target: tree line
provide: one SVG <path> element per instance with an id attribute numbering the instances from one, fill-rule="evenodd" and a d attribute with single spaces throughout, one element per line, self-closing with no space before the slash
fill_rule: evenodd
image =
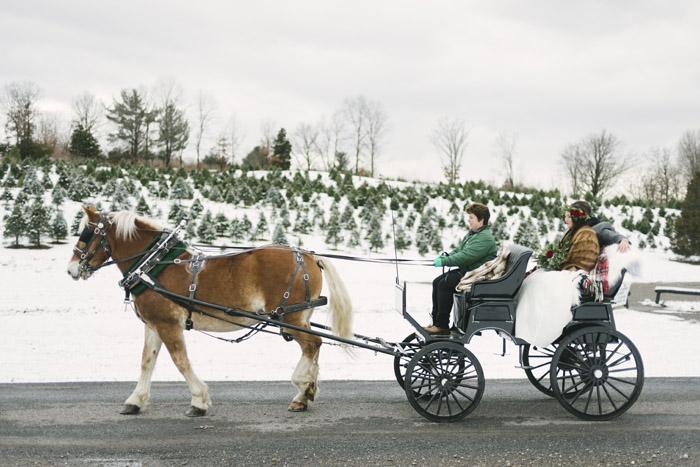
<path id="1" fill-rule="evenodd" d="M 334 170 L 373 177 L 377 176 L 377 164 L 388 136 L 389 117 L 382 103 L 359 96 L 347 98 L 331 116 L 314 123 L 303 123 L 290 132 L 268 120 L 261 123 L 259 142 L 249 151 L 241 153 L 242 127 L 234 115 L 218 133 L 213 121 L 217 111 L 214 98 L 199 92 L 192 102 L 186 102 L 182 88 L 172 81 L 159 82 L 151 91 L 132 88 L 123 90 L 107 104 L 101 102 L 93 95 L 85 93 L 73 99 L 69 135 L 62 134 L 59 117 L 38 112 L 37 103 L 42 95 L 39 87 L 31 82 L 13 82 L 6 85 L 0 99 L 0 105 L 5 115 L 7 140 L 0 145 L 0 154 L 22 160 L 49 156 L 101 161 L 116 164 L 124 161 L 183 166 L 183 154 L 186 148 L 194 149 L 196 169 L 204 166 L 223 170 L 229 167 L 290 169 L 292 165 L 301 170 L 321 169 L 327 171 Z M 643 154 L 635 154 L 624 150 L 622 143 L 614 134 L 606 130 L 588 135 L 562 149 L 558 160 L 575 198 L 589 193 L 594 199 L 603 199 L 627 175 L 634 172 L 634 182 L 629 184 L 629 197 L 664 203 L 682 199 L 687 184 L 700 167 L 700 129 L 684 131 L 675 147 L 651 148 Z M 444 117 L 439 119 L 429 135 L 440 162 L 445 182 L 452 185 L 459 183 L 470 133 L 464 118 Z M 503 131 L 494 139 L 492 152 L 500 162 L 504 178 L 501 188 L 507 191 L 522 186 L 517 173 L 519 141 L 517 133 Z M 217 134 L 214 146 L 203 148 L 205 135 Z M 109 123 L 106 142 L 100 142 L 98 129 Z"/>

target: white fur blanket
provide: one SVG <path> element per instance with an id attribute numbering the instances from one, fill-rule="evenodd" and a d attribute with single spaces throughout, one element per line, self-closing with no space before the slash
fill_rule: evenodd
<path id="1" fill-rule="evenodd" d="M 580 300 L 580 293 L 579 284 L 585 273 L 581 271 L 553 271 L 537 270 L 525 279 L 516 298 L 516 318 L 515 335 L 533 345 L 544 347 L 550 344 L 560 336 L 563 329 L 572 319 L 571 307 L 577 305 Z M 633 249 L 626 253 L 617 252 L 617 245 L 611 245 L 605 249 L 608 259 L 608 282 L 611 286 L 616 283 L 620 276 L 623 268 L 627 269 L 628 273 L 635 276 L 641 276 L 641 264 L 637 250 Z"/>

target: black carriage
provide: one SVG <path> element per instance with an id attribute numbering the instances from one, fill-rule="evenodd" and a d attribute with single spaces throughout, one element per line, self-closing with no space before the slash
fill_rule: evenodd
<path id="1" fill-rule="evenodd" d="M 631 340 L 616 330 L 612 302 L 624 279 L 624 269 L 617 283 L 611 285 L 601 301 L 595 301 L 593 297 L 583 296 L 580 304 L 572 308 L 573 317 L 557 340 L 547 347 L 539 348 L 515 337 L 515 298 L 525 278 L 527 265 L 533 250 L 512 244 L 504 275 L 499 278 L 474 282 L 470 291 L 455 294 L 453 317 L 456 324 L 449 336 L 433 336 L 427 333 L 406 310 L 406 284 L 397 284 L 397 309 L 417 330 L 399 344 L 400 349 L 394 360 L 394 368 L 397 381 L 405 390 L 409 403 L 424 417 L 435 422 L 448 422 L 462 419 L 478 406 L 485 388 L 483 370 L 476 356 L 465 347 L 472 339 L 486 331 L 494 331 L 504 338 L 504 347 L 507 339 L 519 346 L 520 362 L 530 382 L 544 394 L 556 398 L 567 411 L 584 420 L 609 420 L 622 414 L 634 404 L 642 390 L 644 375 L 641 356 Z"/>

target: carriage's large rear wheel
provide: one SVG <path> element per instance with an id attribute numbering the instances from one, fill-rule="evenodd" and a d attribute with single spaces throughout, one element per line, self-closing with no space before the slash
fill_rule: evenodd
<path id="1" fill-rule="evenodd" d="M 556 398 L 566 410 L 582 419 L 596 421 L 609 420 L 622 414 L 634 404 L 642 390 L 644 378 L 643 364 L 640 354 L 630 339 L 615 330 L 600 326 L 580 329 L 563 338 L 552 359 L 550 384 Z"/>
<path id="2" fill-rule="evenodd" d="M 401 388 L 405 390 L 405 379 L 406 369 L 409 363 L 415 354 L 417 352 L 425 345 L 419 341 L 416 333 L 412 333 L 405 338 L 400 344 L 400 345 L 404 350 L 403 354 L 394 356 L 394 371 L 396 379 Z"/>
<path id="3" fill-rule="evenodd" d="M 462 345 L 454 342 L 435 342 L 418 351 L 408 364 L 405 375 L 405 389 L 409 402 L 419 414 L 429 420 L 437 422 L 449 422 L 459 420 L 473 411 L 478 405 L 483 394 L 485 385 L 482 367 L 476 357 Z"/>
<path id="4" fill-rule="evenodd" d="M 541 392 L 551 397 L 556 397 L 551 387 L 550 377 L 550 373 L 552 358 L 558 347 L 557 342 L 544 347 L 539 347 L 526 344 L 523 347 L 523 362 L 524 370 L 529 381 Z"/>

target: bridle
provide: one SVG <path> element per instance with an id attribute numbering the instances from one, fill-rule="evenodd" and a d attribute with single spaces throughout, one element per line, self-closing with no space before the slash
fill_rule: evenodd
<path id="1" fill-rule="evenodd" d="M 98 251 L 104 250 L 109 259 L 112 254 L 112 248 L 107 239 L 106 234 L 113 224 L 108 215 L 100 213 L 100 220 L 96 223 L 88 221 L 79 238 L 79 242 L 83 242 L 85 245 L 82 249 L 75 245 L 73 251 L 79 259 L 79 267 L 81 272 L 91 274 L 105 265 L 95 267 L 89 264 L 90 260 L 96 255 Z M 90 252 L 90 248 L 97 242 L 95 248 Z"/>

